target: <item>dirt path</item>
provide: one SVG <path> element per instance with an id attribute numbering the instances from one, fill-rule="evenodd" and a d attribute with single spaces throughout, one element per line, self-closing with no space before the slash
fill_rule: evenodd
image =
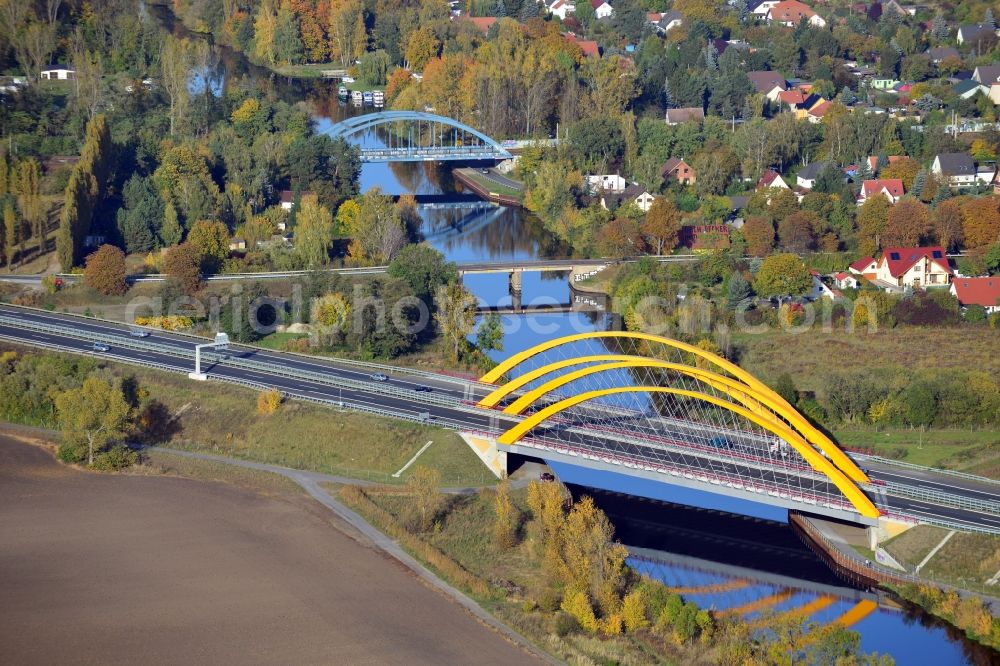
<path id="1" fill-rule="evenodd" d="M 161 663 L 191 662 L 384 664 L 537 663 L 535 657 L 417 578 L 397 561 L 348 537 L 317 512 L 223 484 L 164 477 L 91 474 L 62 467 L 44 450 L 0 435 L 0 586 L 5 600 L 0 606 L 0 642 L 7 663 Z"/>

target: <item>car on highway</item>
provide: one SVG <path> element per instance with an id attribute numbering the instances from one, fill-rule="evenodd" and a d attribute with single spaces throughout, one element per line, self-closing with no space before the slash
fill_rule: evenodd
<path id="1" fill-rule="evenodd" d="M 110 346 L 104 343 L 99 343 L 94 343 L 92 348 L 94 352 L 107 352 L 111 350 Z"/>
<path id="2" fill-rule="evenodd" d="M 487 168 L 481 168 L 480 171 L 480 173 L 488 175 L 490 172 L 491 171 Z"/>
<path id="3" fill-rule="evenodd" d="M 131 329 L 129 332 L 132 337 L 143 338 L 150 336 L 149 332 L 141 329 Z"/>
<path id="4" fill-rule="evenodd" d="M 419 385 L 414 389 L 418 392 L 431 392 L 432 388 L 428 386 L 424 385 Z"/>
<path id="5" fill-rule="evenodd" d="M 730 441 L 722 437 L 716 437 L 710 440 L 710 445 L 716 448 L 722 449 L 726 448 L 731 449 L 735 448 L 734 444 Z"/>
<path id="6" fill-rule="evenodd" d="M 388 381 L 388 376 L 382 373 L 375 373 L 370 375 L 370 379 L 377 382 L 384 382 Z"/>

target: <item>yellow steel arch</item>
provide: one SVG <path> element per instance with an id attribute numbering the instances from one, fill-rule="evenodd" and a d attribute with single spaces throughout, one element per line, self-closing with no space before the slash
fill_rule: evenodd
<path id="1" fill-rule="evenodd" d="M 559 376 L 526 393 L 504 409 L 504 413 L 515 415 L 521 414 L 531 405 L 543 396 L 575 380 L 600 372 L 616 369 L 639 368 L 652 368 L 672 370 L 692 377 L 736 399 L 745 407 L 764 417 L 777 423 L 782 423 L 775 412 L 782 409 L 767 396 L 759 394 L 749 387 L 733 379 L 702 369 L 675 363 L 635 357 L 622 357 L 626 360 L 590 366 Z"/>
<path id="2" fill-rule="evenodd" d="M 796 448 L 813 468 L 827 476 L 861 514 L 866 517 L 877 518 L 881 513 L 866 495 L 840 470 L 833 465 L 786 425 L 775 423 L 745 408 L 708 394 L 669 387 L 647 386 L 634 387 L 630 386 L 596 390 L 570 397 L 548 406 L 529 416 L 497 438 L 500 443 L 510 445 L 515 444 L 531 430 L 552 416 L 583 402 L 611 395 L 634 392 L 661 393 L 685 396 L 705 401 L 733 412 L 755 423 L 783 439 Z"/>
<path id="3" fill-rule="evenodd" d="M 562 369 L 591 362 L 622 361 L 632 359 L 640 359 L 645 357 L 619 354 L 608 354 L 604 355 L 593 355 L 556 361 L 524 373 L 499 386 L 484 398 L 480 400 L 477 406 L 487 408 L 495 407 L 503 398 L 533 381 L 553 372 Z"/>
<path id="4" fill-rule="evenodd" d="M 769 395 L 777 404 L 782 406 L 781 415 L 791 422 L 790 414 L 801 415 L 783 398 L 772 389 L 749 373 L 724 358 L 695 346 L 665 337 L 635 331 L 594 331 L 561 337 L 546 341 L 513 355 L 499 364 L 480 378 L 481 382 L 494 384 L 512 369 L 528 359 L 558 346 L 588 339 L 619 338 L 642 340 L 668 346 L 694 355 L 708 362 L 754 389 L 757 393 Z M 808 440 L 820 448 L 838 468 L 856 482 L 869 483 L 868 477 L 850 458 L 825 435 L 802 418 Z M 577 359 L 580 363 L 592 360 L 603 360 L 602 357 L 584 357 Z"/>

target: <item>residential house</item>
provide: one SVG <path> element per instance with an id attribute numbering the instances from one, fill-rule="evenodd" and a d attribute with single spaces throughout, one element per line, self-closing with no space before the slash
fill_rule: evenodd
<path id="1" fill-rule="evenodd" d="M 796 176 L 796 182 L 797 186 L 808 191 L 812 189 L 818 176 L 828 163 L 826 162 L 813 162 L 801 168 Z"/>
<path id="2" fill-rule="evenodd" d="M 589 190 L 594 193 L 599 192 L 623 192 L 629 183 L 621 176 L 616 174 L 609 174 L 607 175 L 585 175 L 585 181 Z"/>
<path id="3" fill-rule="evenodd" d="M 987 87 L 996 82 L 1000 81 L 1000 65 L 981 65 L 976 67 L 973 71 L 972 79 L 982 84 Z"/>
<path id="4" fill-rule="evenodd" d="M 886 248 L 878 261 L 876 271 L 876 280 L 897 287 L 911 287 L 920 288 L 930 286 L 946 286 L 951 282 L 952 272 L 945 251 L 941 246 L 933 247 L 899 248 Z"/>
<path id="5" fill-rule="evenodd" d="M 686 185 L 693 185 L 696 181 L 696 175 L 693 169 L 681 158 L 669 158 L 661 168 L 661 173 L 664 183 L 668 184 L 674 182 Z"/>
<path id="6" fill-rule="evenodd" d="M 791 189 L 778 172 L 773 169 L 767 169 L 763 174 L 759 180 L 756 187 L 757 190 L 762 190 L 770 188 L 774 188 Z"/>
<path id="7" fill-rule="evenodd" d="M 821 28 L 826 26 L 826 21 L 805 4 L 796 0 L 783 0 L 772 7 L 766 17 L 769 22 L 776 22 L 789 27 L 796 27 L 804 18 L 810 25 Z"/>
<path id="8" fill-rule="evenodd" d="M 771 9 L 778 4 L 780 0 L 760 0 L 756 2 L 750 1 L 748 9 L 750 13 L 760 20 L 766 20 Z"/>
<path id="9" fill-rule="evenodd" d="M 989 86 L 988 92 L 986 93 L 990 99 L 994 104 L 998 104 L 1000 99 L 1000 82 L 995 82 Z"/>
<path id="10" fill-rule="evenodd" d="M 991 84 L 984 85 L 974 79 L 966 79 L 958 81 L 953 87 L 953 91 L 960 99 L 969 99 L 973 97 L 977 94 L 982 94 L 989 95 L 991 91 Z"/>
<path id="11" fill-rule="evenodd" d="M 547 7 L 548 12 L 561 20 L 565 20 L 567 16 L 575 13 L 575 3 L 568 0 L 553 0 Z"/>
<path id="12" fill-rule="evenodd" d="M 59 68 L 59 69 L 42 70 L 40 73 L 40 79 L 45 80 L 72 80 L 76 78 L 76 70 Z"/>
<path id="13" fill-rule="evenodd" d="M 954 188 L 974 186 L 976 182 L 976 168 L 971 155 L 964 153 L 946 153 L 936 155 L 931 168 L 932 173 L 946 178 L 950 187 Z"/>
<path id="14" fill-rule="evenodd" d="M 987 24 L 981 23 L 977 24 L 961 25 L 958 29 L 956 41 L 961 45 L 968 44 L 978 44 L 984 40 L 995 39 L 996 35 L 995 29 Z"/>
<path id="15" fill-rule="evenodd" d="M 289 212 L 294 207 L 295 199 L 295 193 L 290 190 L 283 190 L 280 194 L 280 207 Z M 312 194 L 310 191 L 302 191 L 300 196 L 304 196 Z"/>
<path id="16" fill-rule="evenodd" d="M 835 286 L 839 289 L 851 289 L 858 288 L 860 283 L 856 276 L 849 272 L 840 271 L 833 274 L 831 278 Z"/>
<path id="17" fill-rule="evenodd" d="M 797 88 L 795 89 L 782 91 L 777 96 L 777 103 L 782 104 L 787 106 L 789 111 L 794 111 L 807 100 L 807 95 Z"/>
<path id="18" fill-rule="evenodd" d="M 657 17 L 655 21 L 651 21 L 655 30 L 662 34 L 664 34 L 670 30 L 679 27 L 683 24 L 683 15 L 674 9 L 665 13 L 659 14 L 655 14 Z M 651 17 L 652 13 L 646 16 Z"/>
<path id="19" fill-rule="evenodd" d="M 627 187 L 621 192 L 613 194 L 602 195 L 600 201 L 600 205 L 607 210 L 611 210 L 612 206 L 616 208 L 629 203 L 634 203 L 642 212 L 648 212 L 652 204 L 656 197 L 647 191 L 640 185 L 634 183 Z"/>
<path id="20" fill-rule="evenodd" d="M 580 47 L 586 57 L 600 58 L 600 49 L 598 43 L 593 40 L 578 40 L 574 34 L 570 33 L 566 35 L 566 39 Z"/>
<path id="21" fill-rule="evenodd" d="M 772 102 L 778 99 L 778 95 L 787 89 L 787 84 L 784 78 L 780 73 L 768 70 L 747 72 L 747 76 L 758 93 L 764 96 Z"/>
<path id="22" fill-rule="evenodd" d="M 933 64 L 937 65 L 947 58 L 961 58 L 958 50 L 953 47 L 935 47 L 927 49 L 926 54 Z"/>
<path id="23" fill-rule="evenodd" d="M 1000 312 L 1000 276 L 992 276 L 990 277 L 977 277 L 973 278 L 957 277 L 951 282 L 950 293 L 956 297 L 963 308 L 972 305 L 984 306 L 989 314 Z"/>
<path id="24" fill-rule="evenodd" d="M 478 31 L 484 35 L 487 35 L 492 27 L 498 20 L 496 17 L 465 17 L 469 21 L 475 26 Z"/>
<path id="25" fill-rule="evenodd" d="M 612 6 L 605 0 L 590 0 L 592 6 L 594 10 L 595 16 L 598 19 L 604 19 L 612 17 L 614 12 Z"/>
<path id="26" fill-rule="evenodd" d="M 823 117 L 833 108 L 831 102 L 824 100 L 815 105 L 807 111 L 807 119 L 810 123 L 817 124 L 822 121 Z"/>
<path id="27" fill-rule="evenodd" d="M 850 264 L 848 268 L 849 272 L 855 275 L 859 275 L 868 280 L 876 280 L 878 263 L 873 257 L 865 257 Z"/>
<path id="28" fill-rule="evenodd" d="M 797 105 L 792 111 L 794 116 L 798 120 L 808 120 L 814 123 L 819 122 L 820 117 L 813 112 L 818 112 L 824 115 L 828 107 L 824 106 L 829 103 L 822 96 L 815 94 L 808 94 L 802 103 Z"/>
<path id="29" fill-rule="evenodd" d="M 883 3 L 882 6 L 884 11 L 892 11 L 901 16 L 914 16 L 917 11 L 917 5 L 903 5 L 895 0 L 888 0 L 888 2 Z"/>
<path id="30" fill-rule="evenodd" d="M 982 164 L 976 166 L 976 183 L 983 185 L 991 184 L 994 182 L 997 171 L 995 166 L 986 164 Z"/>
<path id="31" fill-rule="evenodd" d="M 704 110 L 700 107 L 689 107 L 685 108 L 668 109 L 666 112 L 666 123 L 669 125 L 675 125 L 690 121 L 694 121 L 703 122 L 705 117 Z"/>
<path id="32" fill-rule="evenodd" d="M 812 301 L 818 300 L 820 298 L 828 298 L 833 299 L 841 295 L 832 290 L 829 286 L 824 283 L 818 271 L 810 269 L 813 286 L 812 290 L 807 298 Z"/>
<path id="33" fill-rule="evenodd" d="M 904 193 L 903 183 L 901 179 L 871 179 L 863 182 L 857 205 L 861 205 L 871 197 L 881 194 L 887 198 L 891 204 L 897 203 Z"/>
<path id="34" fill-rule="evenodd" d="M 232 251 L 247 250 L 247 245 L 246 240 L 242 238 L 235 237 L 230 239 L 229 245 L 229 249 Z"/>
<path id="35" fill-rule="evenodd" d="M 873 78 L 869 84 L 872 89 L 885 91 L 892 90 L 901 83 L 899 80 L 892 78 Z"/>
<path id="36" fill-rule="evenodd" d="M 873 155 L 867 158 L 868 166 L 872 174 L 877 174 L 879 170 L 878 161 L 880 157 Z M 903 156 L 891 155 L 893 156 L 886 156 L 886 163 L 889 165 L 893 164 L 900 160 Z"/>

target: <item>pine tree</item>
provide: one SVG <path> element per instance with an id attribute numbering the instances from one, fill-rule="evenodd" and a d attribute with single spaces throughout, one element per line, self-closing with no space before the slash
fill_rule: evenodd
<path id="1" fill-rule="evenodd" d="M 989 7 L 987 7 L 984 14 L 983 20 L 983 24 L 987 25 L 991 29 L 996 30 L 996 21 L 992 9 Z"/>
<path id="2" fill-rule="evenodd" d="M 539 11 L 538 2 L 535 0 L 525 0 L 525 1 L 520 10 L 520 20 L 524 22 L 539 16 Z"/>
<path id="3" fill-rule="evenodd" d="M 937 191 L 932 201 L 932 205 L 936 205 L 949 198 L 950 198 L 951 194 L 950 188 L 945 184 L 939 184 Z"/>
<path id="4" fill-rule="evenodd" d="M 706 69 L 710 71 L 714 71 L 718 69 L 718 51 L 713 43 L 709 43 L 703 50 L 702 54 Z"/>
<path id="5" fill-rule="evenodd" d="M 947 40 L 949 36 L 949 30 L 945 19 L 942 13 L 939 10 L 931 22 L 931 36 L 940 43 Z"/>
<path id="6" fill-rule="evenodd" d="M 910 190 L 910 194 L 918 199 L 921 198 L 926 186 L 927 174 L 925 170 L 921 169 L 916 175 Z"/>
<path id="7" fill-rule="evenodd" d="M 857 102 L 858 98 L 849 87 L 845 85 L 841 92 L 839 96 L 839 101 L 846 106 L 850 106 Z"/>
<path id="8" fill-rule="evenodd" d="M 735 271 L 730 278 L 727 291 L 727 304 L 730 309 L 735 310 L 744 308 L 748 305 L 753 293 L 751 286 L 744 277 L 741 271 Z"/>
<path id="9" fill-rule="evenodd" d="M 669 79 L 664 79 L 663 92 L 665 108 L 670 109 L 673 103 L 673 97 L 670 84 Z"/>
<path id="10" fill-rule="evenodd" d="M 506 7 L 504 0 L 496 0 L 493 7 L 491 14 L 497 18 L 503 18 L 507 16 L 507 12 Z"/>

